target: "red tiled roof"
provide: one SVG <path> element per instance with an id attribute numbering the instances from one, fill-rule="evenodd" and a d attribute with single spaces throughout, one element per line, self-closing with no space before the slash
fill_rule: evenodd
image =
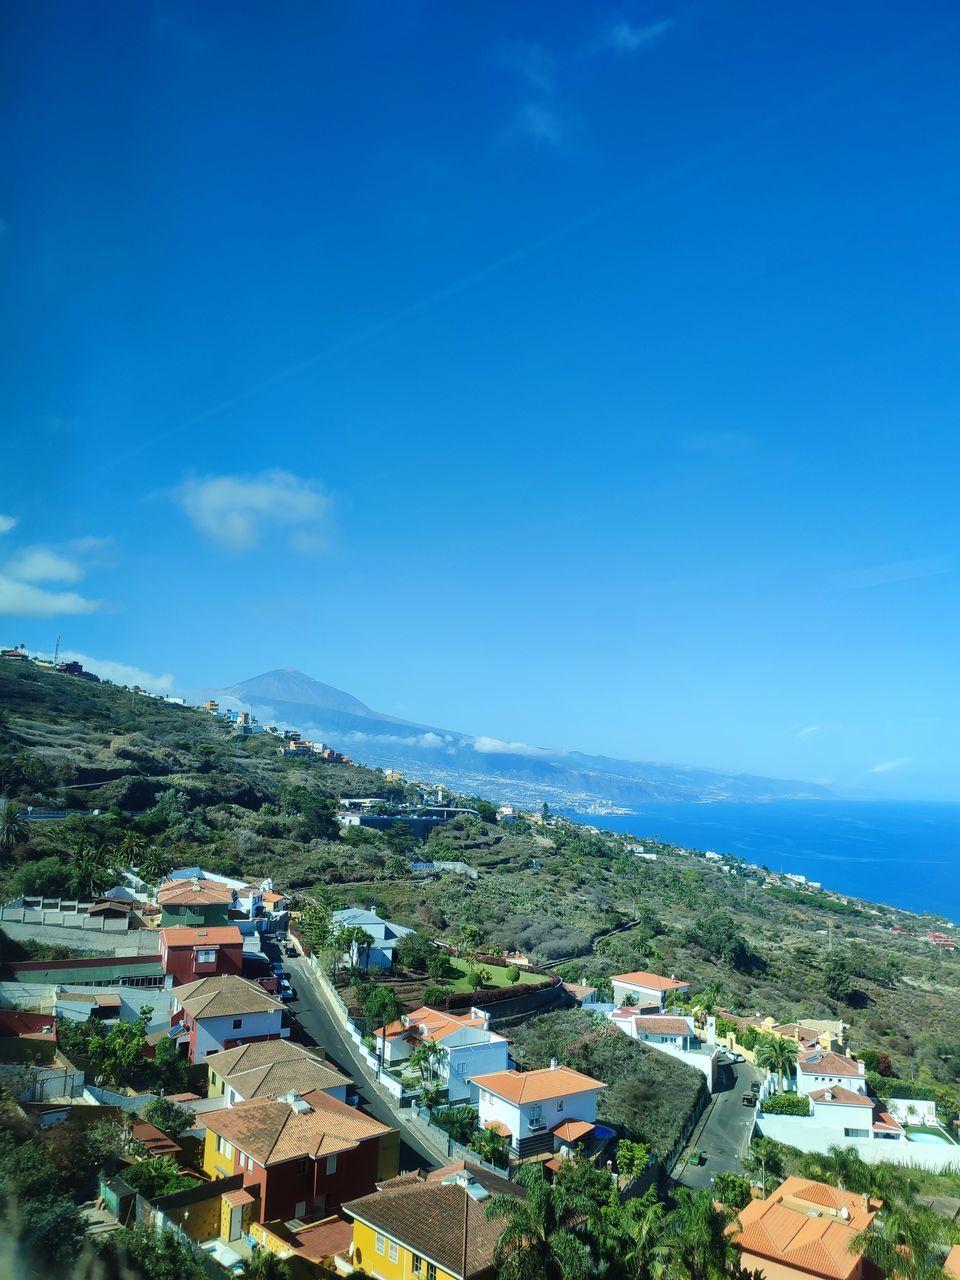
<path id="1" fill-rule="evenodd" d="M 690 984 L 645 971 L 636 971 L 622 974 L 613 975 L 610 981 L 630 985 L 640 986 L 646 989 L 661 991 L 665 992 L 671 990 L 686 989 Z"/>
<path id="2" fill-rule="evenodd" d="M 873 1100 L 865 1095 L 841 1086 L 833 1086 L 811 1092 L 810 1097 L 815 1103 L 823 1104 L 854 1105 L 873 1107 Z"/>
<path id="3" fill-rule="evenodd" d="M 568 1143 L 578 1141 L 595 1131 L 595 1125 L 586 1121 L 568 1120 L 555 1126 L 552 1131 L 562 1142 Z"/>
<path id="4" fill-rule="evenodd" d="M 203 927 L 195 928 L 178 926 L 165 928 L 159 931 L 161 939 L 169 946 L 179 947 L 184 946 L 206 947 L 233 944 L 242 946 L 242 935 L 238 927 L 234 926 Z"/>

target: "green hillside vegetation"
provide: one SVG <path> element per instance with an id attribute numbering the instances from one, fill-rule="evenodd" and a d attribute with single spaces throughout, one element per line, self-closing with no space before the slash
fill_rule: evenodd
<path id="1" fill-rule="evenodd" d="M 203 866 L 229 874 L 271 874 L 287 889 L 329 905 L 370 905 L 429 936 L 460 940 L 462 924 L 482 926 L 481 953 L 519 949 L 536 962 L 557 964 L 566 979 L 602 982 L 614 973 L 643 968 L 684 977 L 702 1003 L 789 1020 L 801 1017 L 842 1018 L 851 1025 L 851 1045 L 920 1089 L 941 1086 L 948 1107 L 960 1080 L 960 957 L 935 951 L 919 935 L 943 921 L 774 883 L 738 864 L 729 874 L 683 850 L 644 839 L 657 862 L 636 859 L 624 839 L 564 823 L 495 825 L 486 806 L 481 817 L 462 817 L 434 832 L 423 849 L 402 824 L 382 833 L 352 827 L 342 835 L 333 815 L 339 795 L 378 796 L 387 804 L 415 796 L 415 787 L 386 780 L 380 770 L 279 755 L 274 737 L 242 737 L 209 714 L 23 664 L 0 665 L 0 786 L 22 806 L 102 808 L 106 816 L 29 825 L 7 833 L 0 852 L 0 893 L 5 899 L 19 892 L 71 893 L 92 881 L 82 851 L 92 843 L 108 851 L 107 861 Z M 479 871 L 477 880 L 455 874 L 413 876 L 406 857 L 412 852 L 423 858 L 462 860 Z"/>

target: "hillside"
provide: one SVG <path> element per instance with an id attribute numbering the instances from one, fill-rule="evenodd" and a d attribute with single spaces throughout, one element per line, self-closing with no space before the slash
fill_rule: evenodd
<path id="1" fill-rule="evenodd" d="M 455 788 L 534 805 L 546 798 L 555 807 L 630 806 L 652 801 L 810 798 L 827 796 L 827 789 L 819 784 L 726 773 L 700 768 L 630 761 L 516 743 L 400 719 L 373 710 L 351 695 L 291 669 L 272 671 L 215 692 L 223 703 L 248 707 L 264 722 L 297 728 L 313 737 L 336 742 L 352 755 L 363 755 L 369 762 L 417 773 L 428 770 L 431 777 Z"/>
<path id="2" fill-rule="evenodd" d="M 726 872 L 689 852 L 646 840 L 657 861 L 634 858 L 623 839 L 563 823 L 501 825 L 466 817 L 435 831 L 421 856 L 461 860 L 478 869 L 478 877 L 412 875 L 405 857 L 415 846 L 405 827 L 382 832 L 350 827 L 342 838 L 333 814 L 335 798 L 345 793 L 399 800 L 413 791 L 366 767 L 280 757 L 273 738 L 243 738 L 210 715 L 23 664 L 0 667 L 0 783 L 19 805 L 105 809 L 104 816 L 30 823 L 26 837 L 4 856 L 0 887 L 5 898 L 19 891 L 68 892 L 76 888 L 76 849 L 89 838 L 119 849 L 127 836 L 144 839 L 172 861 L 237 874 L 272 874 L 288 889 L 322 897 L 332 905 L 375 904 L 399 921 L 435 937 L 457 938 L 463 924 L 481 925 L 491 947 L 519 948 L 533 958 L 559 965 L 567 978 L 601 980 L 613 973 L 646 968 L 679 975 L 729 1009 L 777 1017 L 841 1017 L 851 1025 L 851 1045 L 883 1052 L 902 1076 L 959 1086 L 960 957 L 932 949 L 920 935 L 936 922 L 891 909 L 788 888 L 735 864 Z"/>

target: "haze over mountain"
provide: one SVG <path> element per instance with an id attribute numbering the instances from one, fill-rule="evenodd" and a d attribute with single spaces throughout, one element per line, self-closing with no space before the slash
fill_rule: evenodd
<path id="1" fill-rule="evenodd" d="M 625 807 L 652 801 L 761 800 L 828 796 L 827 789 L 817 784 L 719 772 L 703 768 L 628 761 L 514 742 L 408 721 L 377 712 L 353 696 L 293 669 L 276 669 L 215 692 L 222 704 L 250 709 L 263 723 L 298 729 L 304 735 L 323 740 L 368 764 L 399 768 L 410 775 L 497 797 L 531 803 L 542 799 L 571 809 Z"/>

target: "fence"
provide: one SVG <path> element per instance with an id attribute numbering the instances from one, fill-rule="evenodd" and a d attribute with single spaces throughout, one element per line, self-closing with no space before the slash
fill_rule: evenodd
<path id="1" fill-rule="evenodd" d="M 479 1154 L 450 1137 L 446 1132 L 431 1121 L 428 1113 L 414 1102 L 411 1107 L 411 1123 L 414 1128 L 420 1131 L 427 1140 L 452 1160 L 465 1160 L 506 1178 L 511 1176 L 511 1170 L 501 1168 L 481 1158 Z"/>
<path id="2" fill-rule="evenodd" d="M 86 1083 L 82 1095 L 84 1099 L 102 1105 L 115 1106 L 125 1111 L 138 1112 L 147 1104 L 158 1099 L 159 1094 L 147 1093 L 128 1095 Z"/>
<path id="3" fill-rule="evenodd" d="M 40 1064 L 25 1062 L 0 1064 L 0 1078 L 6 1079 L 10 1088 L 20 1102 L 42 1102 L 55 1098 L 81 1096 L 84 1090 L 84 1074 L 57 1051 L 48 1063 Z M 9 1059 L 15 1045 L 34 1042 L 16 1041 L 5 1050 Z"/>
<path id="4" fill-rule="evenodd" d="M 693 1133 L 710 1100 L 711 1096 L 704 1082 L 695 1105 L 684 1125 L 679 1138 L 669 1153 L 661 1159 L 661 1163 L 667 1173 L 672 1173 L 674 1168 Z"/>

